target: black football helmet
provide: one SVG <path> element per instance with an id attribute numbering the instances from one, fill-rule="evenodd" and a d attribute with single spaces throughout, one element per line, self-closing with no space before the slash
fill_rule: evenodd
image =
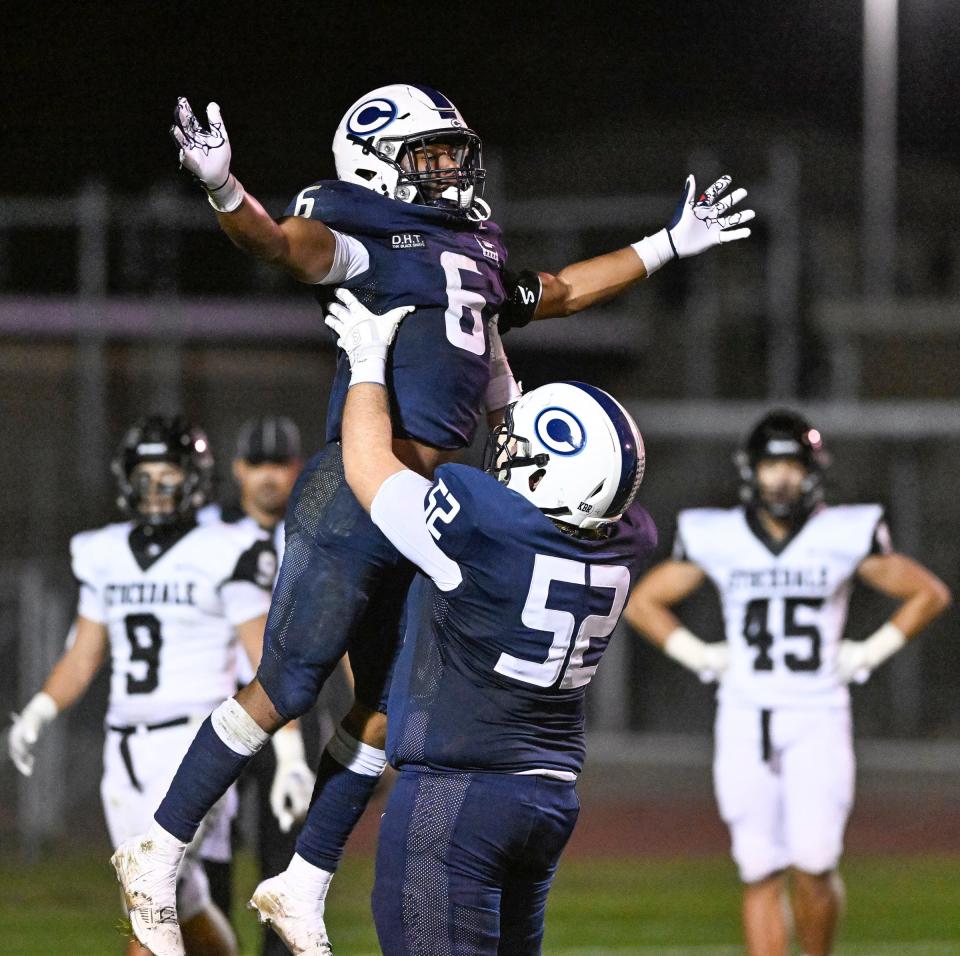
<path id="1" fill-rule="evenodd" d="M 181 416 L 170 418 L 158 415 L 152 415 L 133 425 L 126 433 L 120 444 L 111 466 L 118 488 L 117 504 L 126 517 L 139 524 L 163 525 L 180 523 L 192 517 L 209 496 L 213 474 L 213 459 L 208 439 L 203 431 L 186 423 Z M 169 513 L 145 515 L 139 508 L 145 489 L 131 479 L 136 466 L 148 462 L 167 462 L 179 466 L 184 472 L 184 480 L 172 491 L 174 506 Z"/>
<path id="2" fill-rule="evenodd" d="M 741 478 L 740 493 L 741 501 L 748 506 L 764 507 L 773 517 L 784 520 L 801 520 L 810 514 L 823 497 L 823 480 L 829 457 L 823 446 L 822 436 L 801 414 L 788 409 L 777 409 L 766 414 L 752 429 L 744 445 L 733 457 Z M 760 490 L 756 477 L 756 466 L 759 461 L 779 458 L 794 458 L 800 461 L 808 473 L 802 484 L 800 497 L 794 502 L 773 504 L 762 501 Z"/>

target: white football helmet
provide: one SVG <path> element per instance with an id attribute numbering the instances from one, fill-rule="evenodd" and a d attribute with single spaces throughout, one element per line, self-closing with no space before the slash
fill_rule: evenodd
<path id="1" fill-rule="evenodd" d="M 491 433 L 486 452 L 485 469 L 557 522 L 585 529 L 597 528 L 617 520 L 634 500 L 644 474 L 645 454 L 642 437 L 632 417 L 612 396 L 598 388 L 579 382 L 562 382 L 543 386 L 526 394 L 505 410 L 505 422 Z"/>
<path id="2" fill-rule="evenodd" d="M 485 177 L 482 161 L 480 136 L 468 128 L 460 112 L 443 94 L 424 86 L 396 84 L 375 89 L 350 106 L 334 135 L 333 150 L 338 179 L 363 186 L 391 199 L 437 207 L 473 219 L 489 218 L 489 208 L 480 198 Z M 442 155 L 435 147 L 446 147 Z M 448 157 L 441 166 L 441 156 Z"/>

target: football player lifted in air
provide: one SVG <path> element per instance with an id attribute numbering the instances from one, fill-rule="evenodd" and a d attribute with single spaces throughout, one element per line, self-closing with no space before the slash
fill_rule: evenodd
<path id="1" fill-rule="evenodd" d="M 71 543 L 72 570 L 79 583 L 78 613 L 66 649 L 42 687 L 15 719 L 9 735 L 9 754 L 22 774 L 32 774 L 35 746 L 45 726 L 82 696 L 99 670 L 109 658 L 111 678 L 101 791 L 109 833 L 115 846 L 145 829 L 203 719 L 236 687 L 237 640 L 257 666 L 276 563 L 273 547 L 252 529 L 215 522 L 199 527 L 194 519 L 208 492 L 214 464 L 205 434 L 180 420 L 153 416 L 129 429 L 112 464 L 125 521 L 75 535 Z M 227 841 L 231 815 L 220 805 L 210 816 L 180 868 L 177 898 L 188 953 L 204 956 L 235 953 L 235 943 L 224 917 L 210 902 L 207 880 L 193 850 L 204 838 L 219 843 Z M 132 916 L 138 905 L 135 886 L 125 900 Z M 127 956 L 145 953 L 139 944 L 131 941 Z M 284 782 L 278 779 L 278 798 L 284 794 Z"/>
<path id="2" fill-rule="evenodd" d="M 842 904 L 842 886 L 836 871 L 854 791 L 854 762 L 848 682 L 861 681 L 945 609 L 951 598 L 945 584 L 918 563 L 894 551 L 880 505 L 827 506 L 823 502 L 823 475 L 827 460 L 820 433 L 797 413 L 783 410 L 770 412 L 755 427 L 737 457 L 744 505 L 731 509 L 696 509 L 680 512 L 673 558 L 653 568 L 632 592 L 625 619 L 670 656 L 707 680 L 720 679 L 715 730 L 714 784 L 721 814 L 731 831 L 733 853 L 744 887 L 742 916 L 749 956 L 786 956 L 790 934 L 783 903 L 789 870 L 795 928 L 805 956 L 829 956 Z M 727 640 L 707 643 L 684 628 L 669 608 L 697 589 L 708 576 L 720 593 Z M 854 578 L 902 603 L 887 623 L 863 641 L 841 640 Z"/>
<path id="3" fill-rule="evenodd" d="M 377 527 L 421 572 L 410 591 L 406 631 L 393 678 L 389 703 L 388 754 L 399 774 L 381 823 L 373 904 L 381 951 L 388 956 L 444 953 L 453 956 L 535 956 L 541 952 L 546 898 L 563 849 L 580 811 L 574 785 L 584 759 L 584 696 L 635 581 L 656 544 L 656 529 L 648 513 L 634 502 L 645 470 L 643 441 L 631 416 L 606 391 L 574 381 L 541 386 L 510 404 L 487 444 L 486 471 L 451 463 L 438 466 L 432 481 L 405 467 L 394 451 L 385 370 L 387 349 L 405 309 L 374 317 L 344 289 L 328 320 L 348 352 L 352 374 L 343 421 L 343 452 L 346 481 Z"/>
<path id="4" fill-rule="evenodd" d="M 395 454 L 411 469 L 426 478 L 470 443 L 482 408 L 495 415 L 519 394 L 499 339 L 497 320 L 505 327 L 570 314 L 610 298 L 669 262 L 748 235 L 752 210 L 733 211 L 747 191 L 726 192 L 729 176 L 699 194 L 691 175 L 668 227 L 623 249 L 568 266 L 555 275 L 530 271 L 506 272 L 506 250 L 482 195 L 484 180 L 480 139 L 445 95 L 426 87 L 398 84 L 373 90 L 348 109 L 333 138 L 337 180 L 313 183 L 297 195 L 279 221 L 273 220 L 231 172 L 231 147 L 218 105 L 210 103 L 204 128 L 184 98 L 178 102 L 173 129 L 182 164 L 203 187 L 223 230 L 239 248 L 313 286 L 345 286 L 377 314 L 401 305 L 417 306 L 390 355 L 388 370 Z M 340 356 L 328 408 L 326 446 L 308 462 L 294 490 L 286 523 L 286 549 L 266 630 L 263 658 L 256 679 L 204 724 L 156 814 L 146 854 L 131 847 L 121 882 L 139 882 L 145 918 L 133 924 L 158 956 L 183 953 L 176 922 L 150 923 L 148 914 L 173 905 L 174 861 L 193 835 L 201 819 L 274 731 L 307 710 L 345 651 L 354 672 L 356 702 L 321 756 L 313 802 L 285 883 L 272 884 L 273 911 L 260 910 L 293 952 L 322 952 L 328 945 L 322 917 L 327 889 L 347 839 L 385 769 L 386 703 L 404 599 L 416 569 L 367 517 L 343 479 L 341 420 L 350 374 L 347 359 Z"/>

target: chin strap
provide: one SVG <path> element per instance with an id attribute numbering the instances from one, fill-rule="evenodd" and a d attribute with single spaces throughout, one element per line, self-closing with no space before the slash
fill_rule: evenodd
<path id="1" fill-rule="evenodd" d="M 539 453 L 533 456 L 515 457 L 511 458 L 499 467 L 503 470 L 511 470 L 514 468 L 532 466 L 539 468 L 545 467 L 549 460 L 549 454 L 545 453 Z"/>
<path id="2" fill-rule="evenodd" d="M 487 221 L 491 216 L 491 207 L 481 198 L 477 197 L 473 201 L 467 212 L 467 218 L 475 222 L 480 222 Z"/>

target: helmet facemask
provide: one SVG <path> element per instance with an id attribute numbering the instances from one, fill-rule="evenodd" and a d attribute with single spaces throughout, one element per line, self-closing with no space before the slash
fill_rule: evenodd
<path id="1" fill-rule="evenodd" d="M 129 477 L 126 499 L 129 511 L 137 524 L 156 526 L 173 524 L 181 520 L 184 510 L 183 506 L 189 495 L 187 487 L 187 477 L 178 463 L 171 462 L 142 462 L 135 467 Z M 145 465 L 160 464 L 175 468 L 178 475 L 177 480 L 172 480 L 168 477 L 156 478 Z"/>
<path id="2" fill-rule="evenodd" d="M 365 139 L 352 133 L 347 133 L 347 139 L 362 148 L 364 154 L 371 154 L 382 163 L 392 168 L 396 175 L 392 199 L 443 209 L 454 214 L 478 218 L 471 211 L 478 205 L 486 207 L 481 198 L 486 173 L 482 166 L 480 136 L 468 129 L 456 130 L 442 128 L 404 136 L 389 136 Z M 441 156 L 449 157 L 450 165 L 441 165 Z M 489 208 L 479 218 L 488 218 Z"/>
<path id="3" fill-rule="evenodd" d="M 532 467 L 541 470 L 548 464 L 550 455 L 546 453 L 532 454 L 531 441 L 527 438 L 515 435 L 513 411 L 517 403 L 512 403 L 504 409 L 504 422 L 489 432 L 483 455 L 482 469 L 493 476 L 500 484 L 509 485 L 511 478 L 511 471 L 516 468 Z M 529 477 L 529 484 L 534 485 L 536 471 Z"/>

